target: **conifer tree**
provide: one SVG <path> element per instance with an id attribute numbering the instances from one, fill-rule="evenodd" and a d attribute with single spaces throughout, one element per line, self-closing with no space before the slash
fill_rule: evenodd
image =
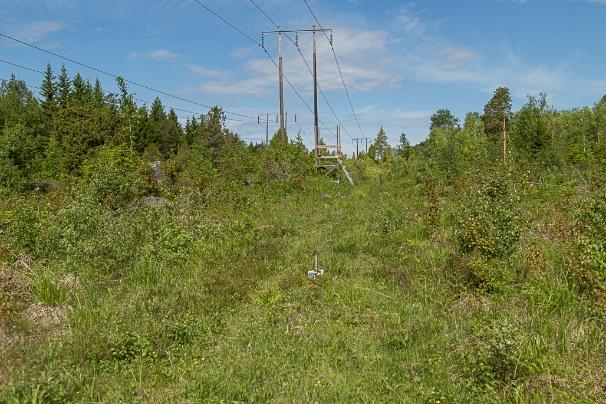
<path id="1" fill-rule="evenodd" d="M 74 78 L 72 84 L 72 91 L 70 94 L 70 99 L 75 101 L 80 102 L 84 101 L 86 90 L 86 84 L 82 76 L 78 73 Z"/>
<path id="2" fill-rule="evenodd" d="M 99 106 L 103 105 L 104 101 L 104 95 L 102 87 L 100 82 L 98 78 L 95 80 L 95 84 L 93 88 L 93 99 L 95 103 Z"/>
<path id="3" fill-rule="evenodd" d="M 512 101 L 509 89 L 505 87 L 498 87 L 495 91 L 493 96 L 489 102 L 485 105 L 483 119 L 486 133 L 494 139 L 499 139 L 502 135 L 504 127 L 507 128 L 512 115 L 511 111 L 512 105 Z"/>
<path id="4" fill-rule="evenodd" d="M 407 158 L 410 156 L 410 152 L 411 146 L 409 141 L 405 133 L 400 134 L 400 141 L 398 145 L 398 147 L 397 154 L 405 158 Z"/>
<path id="5" fill-rule="evenodd" d="M 57 91 L 55 83 L 55 79 L 53 71 L 51 66 L 48 63 L 45 72 L 43 81 L 41 85 L 41 92 L 40 94 L 43 98 L 42 102 L 42 106 L 44 110 L 47 117 L 51 117 L 56 108 L 56 103 Z"/>
<path id="6" fill-rule="evenodd" d="M 437 128 L 446 129 L 459 129 L 459 120 L 452 114 L 450 110 L 446 109 L 439 109 L 431 118 L 431 124 L 430 131 Z"/>
<path id="7" fill-rule="evenodd" d="M 58 103 L 62 108 L 66 107 L 70 96 L 71 90 L 71 82 L 67 70 L 63 64 L 58 80 L 57 87 Z"/>
<path id="8" fill-rule="evenodd" d="M 379 131 L 373 144 L 374 147 L 375 159 L 379 161 L 386 161 L 389 157 L 391 153 L 391 148 L 388 142 L 388 138 L 382 126 Z"/>

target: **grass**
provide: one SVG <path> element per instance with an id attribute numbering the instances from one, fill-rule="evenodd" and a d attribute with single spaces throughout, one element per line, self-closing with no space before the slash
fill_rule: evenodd
<path id="1" fill-rule="evenodd" d="M 81 242 L 92 244 L 101 236 L 108 246 L 101 254 L 92 245 L 86 252 L 87 260 L 78 265 L 77 256 L 54 258 L 57 269 L 78 279 L 77 285 L 69 288 L 49 277 L 35 280 L 24 304 L 54 307 L 69 313 L 59 322 L 46 323 L 27 317 L 26 310 L 7 313 L 19 328 L 2 331 L 12 341 L 0 349 L 0 401 L 161 402 L 205 401 L 348 402 L 438 402 L 551 401 L 582 402 L 602 400 L 606 391 L 603 325 L 592 317 L 590 305 L 566 278 L 565 250 L 530 230 L 523 237 L 533 237 L 534 253 L 520 253 L 502 265 L 522 268 L 532 255 L 534 264 L 523 279 L 494 296 L 469 288 L 452 259 L 455 248 L 449 218 L 460 202 L 448 193 L 437 197 L 413 186 L 394 186 L 394 182 L 371 178 L 353 187 L 338 185 L 327 179 L 312 179 L 302 192 L 282 193 L 250 192 L 248 208 L 227 204 L 202 211 L 193 203 L 178 201 L 160 216 L 170 231 L 130 233 L 132 225 L 117 224 L 137 214 L 123 212 L 124 218 L 104 216 L 104 226 L 119 226 L 122 238 L 145 253 L 100 265 L 98 273 L 91 258 L 121 247 L 112 238 L 111 227 L 101 235 L 90 231 Z M 316 283 L 307 282 L 306 275 L 316 250 L 327 273 Z M 533 193 L 523 210 L 533 213 L 538 197 Z M 441 213 L 437 223 L 431 211 L 438 205 Z M 556 196 L 546 202 L 550 209 L 560 198 Z M 548 220 L 538 214 L 532 223 Z"/>

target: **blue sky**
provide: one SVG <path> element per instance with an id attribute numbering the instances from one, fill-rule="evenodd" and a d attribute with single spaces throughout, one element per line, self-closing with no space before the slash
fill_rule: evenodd
<path id="1" fill-rule="evenodd" d="M 334 29 L 335 47 L 364 135 L 372 138 L 383 124 L 393 144 L 404 130 L 415 144 L 427 136 L 429 118 L 436 109 L 449 108 L 462 119 L 467 111 L 481 111 L 496 86 L 506 85 L 512 90 L 515 109 L 523 105 L 527 94 L 547 93 L 552 104 L 558 108 L 569 108 L 592 104 L 606 92 L 604 24 L 606 20 L 606 0 L 478 0 L 474 1 L 310 0 L 311 5 L 323 26 Z M 97 67 L 204 104 L 220 105 L 228 110 L 253 115 L 278 112 L 276 68 L 262 51 L 191 0 L 0 0 L 0 31 Z M 345 127 L 343 138 L 362 137 L 345 96 L 330 48 L 324 38 L 319 38 L 319 64 L 320 84 Z M 260 38 L 260 32 L 275 28 L 246 0 L 204 0 L 207 4 L 255 39 Z M 302 0 L 255 0 L 268 14 L 285 28 L 309 28 L 314 22 Z M 311 107 L 312 103 L 312 79 L 296 49 L 285 40 L 285 73 Z M 0 40 L 0 58 L 39 69 L 49 62 L 58 68 L 64 61 L 5 40 Z M 292 121 L 293 114 L 308 136 L 312 134 L 312 118 L 308 109 L 286 85 L 286 102 L 290 117 L 290 134 L 299 128 Z M 264 129 L 252 123 L 231 122 L 229 126 L 246 138 L 264 137 Z M 13 72 L 31 84 L 39 84 L 40 76 L 0 63 L 0 78 L 8 77 Z M 334 128 L 336 122 L 326 104 L 320 100 L 321 119 L 327 127 Z M 161 97 L 167 105 L 200 112 L 205 110 L 182 101 Z M 300 35 L 301 47 L 307 59 L 311 59 L 311 37 Z M 97 73 L 66 63 L 67 68 L 93 80 Z M 139 98 L 152 99 L 158 94 L 131 86 Z M 265 42 L 269 52 L 276 53 L 276 38 L 267 37 Z M 111 78 L 99 76 L 107 90 L 116 90 Z M 346 145 L 346 151 L 351 152 L 354 146 Z"/>

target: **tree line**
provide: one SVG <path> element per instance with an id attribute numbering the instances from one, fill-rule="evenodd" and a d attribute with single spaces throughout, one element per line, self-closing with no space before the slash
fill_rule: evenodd
<path id="1" fill-rule="evenodd" d="M 606 95 L 592 106 L 558 111 L 549 105 L 546 94 L 528 97 L 527 102 L 517 112 L 512 111 L 512 100 L 509 88 L 501 87 L 495 90 L 494 94 L 484 107 L 483 113 L 471 112 L 466 115 L 463 124 L 447 109 L 439 109 L 431 118 L 431 124 L 428 138 L 415 147 L 411 146 L 406 134 L 401 134 L 399 143 L 394 149 L 389 145 L 385 132 L 382 127 L 368 153 L 371 158 L 382 161 L 398 156 L 409 158 L 413 153 L 449 176 L 468 170 L 481 161 L 494 161 L 503 160 L 548 167 L 586 167 L 604 164 L 606 160 Z"/>
<path id="2" fill-rule="evenodd" d="M 116 81 L 119 91 L 115 93 L 104 90 L 98 78 L 93 84 L 78 74 L 71 77 L 63 65 L 57 75 L 48 64 L 38 94 L 34 94 L 23 80 L 18 80 L 13 74 L 12 79 L 0 82 L 0 184 L 9 189 L 20 190 L 31 189 L 39 184 L 82 175 L 83 163 L 104 147 L 123 147 L 149 161 L 174 159 L 182 165 L 184 159 L 192 159 L 197 152 L 216 169 L 222 169 L 228 159 L 248 153 L 247 148 L 254 149 L 254 145 L 247 145 L 225 126 L 225 115 L 220 107 L 212 107 L 207 114 L 189 117 L 183 126 L 174 109 L 165 107 L 160 99 L 156 98 L 150 105 L 138 105 L 134 95 L 129 92 L 125 80 L 119 76 Z M 299 135 L 296 140 L 296 150 L 303 150 L 302 140 Z M 246 166 L 247 157 L 238 162 Z M 236 170 L 234 159 L 232 166 Z"/>

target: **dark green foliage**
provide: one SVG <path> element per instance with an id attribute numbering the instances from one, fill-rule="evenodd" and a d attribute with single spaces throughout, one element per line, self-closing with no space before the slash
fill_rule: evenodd
<path id="1" fill-rule="evenodd" d="M 459 125 L 459 120 L 447 109 L 439 109 L 431 118 L 431 123 L 430 130 L 437 129 L 458 129 Z"/>
<path id="2" fill-rule="evenodd" d="M 397 149 L 397 155 L 398 155 L 406 159 L 410 158 L 411 150 L 411 146 L 409 141 L 405 133 L 401 133 L 399 143 Z"/>
<path id="3" fill-rule="evenodd" d="M 102 146 L 106 141 L 111 142 L 116 134 L 115 130 L 117 125 L 115 116 L 111 110 L 104 108 L 98 108 L 92 103 L 75 103 L 70 103 L 55 114 L 52 124 L 53 128 L 53 136 L 58 143 L 61 152 L 59 158 L 59 170 L 63 175 L 75 174 L 79 173 L 83 161 L 95 152 L 96 148 Z"/>
<path id="4" fill-rule="evenodd" d="M 486 132 L 492 139 L 497 140 L 501 138 L 504 130 L 509 127 L 509 122 L 512 115 L 511 111 L 512 101 L 509 89 L 505 87 L 500 87 L 495 90 L 493 97 L 484 107 L 484 114 L 482 117 Z"/>
<path id="5" fill-rule="evenodd" d="M 146 337 L 143 337 L 132 331 L 121 336 L 121 338 L 112 342 L 109 350 L 111 355 L 111 359 L 115 361 L 121 361 L 128 362 L 137 358 L 154 357 L 154 352 L 151 343 Z"/>
<path id="6" fill-rule="evenodd" d="M 63 108 L 67 106 L 70 96 L 72 89 L 72 83 L 67 72 L 67 70 L 63 64 L 60 74 L 58 78 L 57 87 L 57 98 L 59 106 Z"/>
<path id="7" fill-rule="evenodd" d="M 52 117 L 52 114 L 56 111 L 57 105 L 57 87 L 55 83 L 55 79 L 53 71 L 51 66 L 48 63 L 46 68 L 43 81 L 41 85 L 41 90 L 40 94 L 42 98 L 42 106 L 48 118 Z"/>
<path id="8" fill-rule="evenodd" d="M 2 81 L 0 84 L 0 129 L 20 124 L 28 126 L 29 129 L 38 134 L 43 130 L 44 117 L 38 101 L 27 87 L 23 81 L 20 81 L 13 77 L 10 81 Z"/>
<path id="9" fill-rule="evenodd" d="M 522 158 L 538 161 L 550 161 L 548 152 L 552 139 L 552 133 L 549 122 L 550 112 L 545 94 L 541 94 L 538 98 L 530 96 L 527 104 L 513 117 L 510 137 L 514 146 Z"/>
<path id="10" fill-rule="evenodd" d="M 520 327 L 506 319 L 497 319 L 483 323 L 477 322 L 473 327 L 473 336 L 469 346 L 462 353 L 462 365 L 466 375 L 469 379 L 471 390 L 480 395 L 493 395 L 500 389 L 519 383 L 544 365 L 541 353 L 536 351 L 530 354 L 532 343 Z"/>
<path id="11" fill-rule="evenodd" d="M 375 138 L 373 145 L 371 157 L 372 158 L 378 161 L 383 162 L 387 161 L 390 157 L 392 152 L 391 146 L 389 144 L 387 136 L 383 128 L 381 127 Z"/>

